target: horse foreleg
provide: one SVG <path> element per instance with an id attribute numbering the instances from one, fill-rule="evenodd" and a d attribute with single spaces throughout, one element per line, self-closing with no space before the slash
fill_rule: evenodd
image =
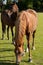
<path id="1" fill-rule="evenodd" d="M 9 25 L 7 28 L 7 37 L 9 41 Z"/>
<path id="2" fill-rule="evenodd" d="M 34 42 L 35 34 L 36 31 L 34 31 L 32 37 L 33 37 L 32 48 L 34 50 L 35 50 L 35 46 Z"/>
<path id="3" fill-rule="evenodd" d="M 29 57 L 29 62 L 32 62 L 31 54 L 30 45 L 30 33 L 25 34 L 27 35 L 27 41 L 28 45 Z"/>

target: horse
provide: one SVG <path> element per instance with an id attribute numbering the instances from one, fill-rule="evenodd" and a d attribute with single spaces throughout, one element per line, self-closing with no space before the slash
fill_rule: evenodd
<path id="1" fill-rule="evenodd" d="M 26 9 L 28 10 L 21 11 L 18 15 L 15 25 L 15 38 L 13 44 L 14 42 L 15 49 L 16 63 L 18 65 L 19 65 L 21 61 L 21 57 L 24 51 L 23 47 L 24 43 L 23 39 L 24 35 L 26 35 L 27 43 L 29 54 L 29 60 L 27 61 L 32 62 L 31 51 L 30 47 L 30 43 L 31 35 L 33 39 L 32 48 L 34 47 L 34 42 L 35 34 L 37 27 L 37 19 L 38 21 L 37 16 L 37 12 L 36 11 L 31 9 Z"/>
<path id="2" fill-rule="evenodd" d="M 2 29 L 2 41 L 4 38 L 4 34 L 6 29 L 6 25 L 8 25 L 7 30 L 7 36 L 9 40 L 9 26 L 11 29 L 12 35 L 12 39 L 14 35 L 13 30 L 13 28 L 15 25 L 16 18 L 19 10 L 17 5 L 18 4 L 14 3 L 12 4 L 11 4 L 9 8 L 2 11 L 1 16 Z"/>

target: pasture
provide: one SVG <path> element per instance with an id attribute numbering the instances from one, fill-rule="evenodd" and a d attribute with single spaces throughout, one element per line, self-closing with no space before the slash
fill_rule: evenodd
<path id="1" fill-rule="evenodd" d="M 32 58 L 33 62 L 31 63 L 27 62 L 29 57 L 28 58 L 28 53 L 26 52 L 25 56 L 22 57 L 22 61 L 21 61 L 20 65 L 43 65 L 43 13 L 38 13 L 38 25 L 35 38 L 35 45 L 36 49 L 35 50 L 31 50 L 32 56 Z M 4 35 L 4 38 L 6 39 L 2 40 L 1 39 L 2 35 L 2 31 L 1 28 L 2 28 L 1 24 L 1 20 L 0 21 L 0 65 L 15 65 L 15 59 L 16 61 L 14 51 L 14 47 L 12 43 L 12 41 L 11 30 L 9 31 L 9 35 L 10 39 L 8 41 L 7 39 L 7 35 L 6 37 L 7 34 Z M 24 42 L 25 44 L 24 49 L 26 46 L 26 38 L 24 36 Z M 1 19 L 1 17 L 0 18 Z"/>

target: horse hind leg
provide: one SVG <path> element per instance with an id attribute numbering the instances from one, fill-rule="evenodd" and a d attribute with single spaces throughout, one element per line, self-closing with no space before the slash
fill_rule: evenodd
<path id="1" fill-rule="evenodd" d="M 14 35 L 13 31 L 13 27 L 11 27 L 12 39 L 13 42 Z"/>
<path id="2" fill-rule="evenodd" d="M 4 38 L 4 32 L 2 30 L 2 36 L 1 40 L 5 39 Z"/>
<path id="3" fill-rule="evenodd" d="M 9 41 L 9 25 L 7 28 L 7 37 Z"/>
<path id="4" fill-rule="evenodd" d="M 4 39 L 4 35 L 6 27 L 6 26 L 2 24 L 2 41 Z"/>
<path id="5" fill-rule="evenodd" d="M 33 36 L 32 48 L 34 50 L 35 50 L 35 46 L 34 41 L 36 29 L 33 33 L 32 38 Z"/>

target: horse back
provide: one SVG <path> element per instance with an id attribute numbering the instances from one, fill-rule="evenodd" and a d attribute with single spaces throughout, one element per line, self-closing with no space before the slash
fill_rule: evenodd
<path id="1" fill-rule="evenodd" d="M 37 16 L 37 14 L 35 10 L 31 9 L 27 9 L 26 11 L 34 15 L 35 16 Z"/>

